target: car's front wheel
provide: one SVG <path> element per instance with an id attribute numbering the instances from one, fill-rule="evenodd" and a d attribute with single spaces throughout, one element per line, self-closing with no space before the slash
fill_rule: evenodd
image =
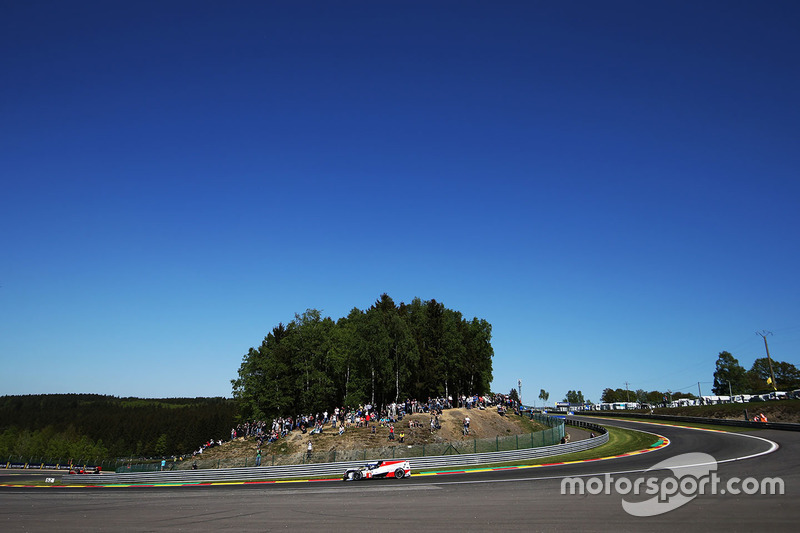
<path id="1" fill-rule="evenodd" d="M 394 473 L 394 477 L 398 479 L 402 479 L 405 475 L 405 471 L 403 469 L 397 468 Z"/>
<path id="2" fill-rule="evenodd" d="M 357 481 L 361 480 L 362 476 L 362 474 L 360 471 L 356 471 L 352 473 L 352 479 L 353 481 Z"/>

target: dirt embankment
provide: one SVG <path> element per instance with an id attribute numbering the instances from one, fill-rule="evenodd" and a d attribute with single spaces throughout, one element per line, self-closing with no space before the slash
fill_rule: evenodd
<path id="1" fill-rule="evenodd" d="M 389 441 L 389 427 L 371 423 L 369 427 L 347 427 L 343 435 L 338 435 L 338 430 L 326 424 L 322 434 L 311 435 L 309 431 L 304 434 L 299 430 L 294 430 L 284 438 L 269 444 L 265 442 L 261 449 L 263 455 L 300 453 L 306 450 L 307 443 L 311 439 L 315 453 L 337 450 L 375 448 L 390 445 L 400 445 L 399 440 L 401 433 L 405 433 L 404 445 L 424 444 L 488 438 L 539 431 L 547 428 L 535 422 L 513 414 L 502 416 L 497 413 L 496 409 L 489 408 L 485 410 L 473 409 L 445 409 L 439 417 L 441 429 L 431 432 L 430 425 L 431 415 L 421 413 L 408 416 L 394 424 L 395 441 Z M 202 459 L 211 459 L 245 457 L 254 457 L 257 446 L 255 438 L 244 439 L 240 437 L 234 441 L 225 443 L 221 446 L 210 448 L 203 454 Z M 470 435 L 463 435 L 463 423 L 466 416 L 470 418 Z M 410 427 L 413 422 L 418 423 L 422 427 Z"/>

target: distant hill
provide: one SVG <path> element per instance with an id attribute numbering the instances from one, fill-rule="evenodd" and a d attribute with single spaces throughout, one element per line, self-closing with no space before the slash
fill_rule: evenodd
<path id="1" fill-rule="evenodd" d="M 91 394 L 53 394 L 45 395 L 0 396 L 0 460 L 9 456 L 70 457 L 112 457 L 169 455 L 186 453 L 212 438 L 219 439 L 228 437 L 235 423 L 236 407 L 233 400 L 222 398 L 174 398 L 156 399 L 128 398 Z"/>

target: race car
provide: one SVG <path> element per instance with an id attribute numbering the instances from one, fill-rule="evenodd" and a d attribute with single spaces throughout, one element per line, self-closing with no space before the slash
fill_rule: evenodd
<path id="1" fill-rule="evenodd" d="M 358 481 L 364 479 L 391 478 L 401 479 L 411 475 L 410 462 L 403 460 L 391 461 L 379 461 L 367 464 L 362 467 L 349 469 L 344 474 L 343 481 Z"/>

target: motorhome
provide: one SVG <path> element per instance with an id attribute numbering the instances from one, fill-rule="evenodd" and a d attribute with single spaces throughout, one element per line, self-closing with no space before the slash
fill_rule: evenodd
<path id="1" fill-rule="evenodd" d="M 724 403 L 731 403 L 731 396 L 702 396 L 701 401 L 702 405 L 712 405 Z"/>

